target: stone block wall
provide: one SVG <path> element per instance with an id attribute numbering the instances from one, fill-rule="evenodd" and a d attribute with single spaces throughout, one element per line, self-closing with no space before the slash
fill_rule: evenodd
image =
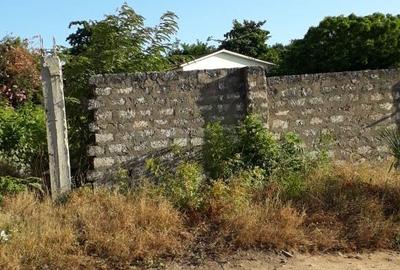
<path id="1" fill-rule="evenodd" d="M 265 120 L 265 126 L 278 135 L 291 131 L 298 133 L 309 147 L 315 146 L 323 134 L 332 138 L 331 153 L 337 160 L 347 160 L 354 161 L 383 159 L 387 154 L 385 147 L 378 139 L 379 130 L 389 126 L 395 126 L 400 97 L 400 69 L 384 70 L 273 77 L 266 77 L 263 69 L 254 67 L 239 69 L 204 71 L 122 74 L 93 76 L 91 80 L 94 97 L 90 102 L 89 107 L 93 113 L 93 121 L 91 128 L 94 134 L 94 141 L 89 150 L 89 155 L 93 157 L 93 171 L 92 178 L 98 179 L 117 165 L 134 160 L 143 160 L 148 156 L 174 145 L 193 148 L 202 144 L 204 128 L 208 122 L 219 121 L 225 125 L 234 125 L 248 113 L 257 113 Z"/>
<path id="2" fill-rule="evenodd" d="M 244 117 L 246 110 L 246 83 L 244 79 L 248 70 L 233 69 L 229 70 L 177 72 L 173 71 L 164 73 L 148 73 L 108 75 L 101 75 L 91 78 L 95 98 L 90 101 L 90 108 L 93 112 L 94 121 L 91 128 L 95 135 L 95 141 L 89 149 L 89 155 L 93 157 L 94 178 L 100 178 L 111 168 L 118 164 L 142 159 L 157 152 L 174 145 L 191 148 L 201 145 L 203 141 L 203 131 L 206 124 L 210 122 L 219 121 L 225 125 L 232 125 Z M 258 68 L 258 72 L 264 71 Z"/>
<path id="3" fill-rule="evenodd" d="M 315 146 L 324 134 L 330 136 L 332 141 L 330 147 L 332 156 L 337 160 L 359 161 L 368 160 L 378 160 L 387 156 L 387 150 L 384 144 L 379 141 L 379 132 L 384 128 L 396 126 L 396 114 L 398 109 L 400 70 L 383 70 L 304 75 L 267 78 L 267 88 L 269 99 L 270 129 L 277 134 L 290 131 L 298 133 L 309 147 Z"/>

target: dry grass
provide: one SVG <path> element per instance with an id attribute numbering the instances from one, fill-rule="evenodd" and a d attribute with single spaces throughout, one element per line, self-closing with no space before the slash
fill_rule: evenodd
<path id="1" fill-rule="evenodd" d="M 217 226 L 214 240 L 221 246 L 232 245 L 238 248 L 253 248 L 260 247 L 281 248 L 294 247 L 303 243 L 304 235 L 302 229 L 302 224 L 304 220 L 304 216 L 303 211 L 297 210 L 288 203 L 282 202 L 276 194 L 268 197 L 258 196 L 254 189 L 242 184 L 238 179 L 233 179 L 229 184 L 225 184 L 221 181 L 218 181 L 211 187 L 210 198 L 209 222 Z"/>
<path id="2" fill-rule="evenodd" d="M 83 192 L 75 193 L 66 206 L 71 209 L 70 216 L 74 225 L 79 233 L 79 239 L 88 254 L 109 258 L 118 261 L 131 261 L 141 259 L 151 259 L 156 257 L 177 254 L 181 252 L 186 234 L 182 218 L 178 212 L 165 200 L 160 198 L 156 199 L 141 195 L 132 198 L 102 190 L 94 193 Z"/>
<path id="3" fill-rule="evenodd" d="M 310 251 L 314 250 L 327 251 L 340 250 L 387 249 L 400 248 L 400 174 L 395 172 L 388 173 L 386 166 L 356 166 L 346 165 L 316 172 L 305 179 L 303 195 L 291 202 L 275 182 L 260 191 L 243 184 L 239 176 L 228 184 L 218 180 L 205 195 L 204 206 L 195 213 L 179 212 L 164 198 L 157 196 L 158 192 L 144 188 L 140 192 L 124 195 L 107 190 L 79 190 L 72 193 L 64 203 L 55 204 L 49 200 L 39 200 L 29 193 L 24 193 L 14 197 L 6 197 L 0 209 L 0 230 L 6 230 L 11 236 L 9 240 L 0 242 L 0 269 L 101 269 L 126 269 L 131 263 L 184 255 L 200 247 L 216 251 L 222 247 L 229 251 L 233 248 L 297 248 Z M 196 219 L 188 220 L 195 215 Z M 197 243 L 200 238 L 202 243 Z"/>
<path id="4" fill-rule="evenodd" d="M 258 247 L 289 248 L 297 247 L 306 250 L 330 251 L 339 250 L 347 251 L 367 249 L 391 249 L 400 247 L 400 174 L 396 172 L 388 172 L 389 166 L 363 164 L 358 166 L 352 165 L 335 166 L 327 170 L 316 171 L 305 180 L 305 189 L 302 196 L 291 201 L 275 183 L 271 183 L 261 192 L 250 191 L 241 185 L 234 182 L 228 185 L 218 182 L 213 186 L 211 200 L 211 222 L 218 225 L 217 241 L 221 243 L 229 243 L 241 248 Z"/>
<path id="5" fill-rule="evenodd" d="M 183 221 L 179 213 L 175 210 L 163 199 L 152 199 L 142 196 L 131 198 L 101 190 L 95 193 L 84 191 L 73 193 L 65 205 L 55 206 L 49 201 L 40 202 L 31 194 L 24 194 L 11 198 L 6 199 L 0 212 L 0 228 L 7 230 L 11 236 L 10 240 L 0 244 L 0 269 L 31 269 L 37 267 L 51 269 L 97 269 L 104 265 L 117 265 L 133 263 L 133 261 L 177 254 L 182 251 L 183 244 L 185 243 Z"/>
<path id="6" fill-rule="evenodd" d="M 316 249 L 328 250 L 343 249 L 351 250 L 362 249 L 394 248 L 396 244 L 396 239 L 400 234 L 400 174 L 396 172 L 388 172 L 388 166 L 373 166 L 366 164 L 357 166 L 351 165 L 336 166 L 327 172 L 317 172 L 307 180 L 305 195 L 300 201 L 300 205 L 307 210 L 307 218 L 305 223 L 307 234 L 311 235 L 311 241 Z"/>
<path id="7" fill-rule="evenodd" d="M 53 207 L 50 201 L 39 202 L 32 194 L 25 193 L 13 198 L 7 198 L 4 202 L 0 215 L 0 228 L 5 229 L 10 233 L 11 239 L 5 243 L 0 244 L 0 269 L 31 269 L 35 266 L 47 267 L 51 269 L 79 269 L 82 263 L 87 265 L 91 265 L 79 247 L 75 235 L 74 228 L 65 218 L 65 208 Z"/>
<path id="8" fill-rule="evenodd" d="M 295 247 L 303 243 L 305 237 L 302 228 L 302 224 L 304 220 L 304 215 L 289 205 L 283 205 L 278 201 L 266 201 L 266 203 L 250 205 L 237 212 L 226 213 L 223 218 L 221 232 L 225 239 L 230 239 L 236 247 L 244 248 L 259 247 L 282 248 Z"/>

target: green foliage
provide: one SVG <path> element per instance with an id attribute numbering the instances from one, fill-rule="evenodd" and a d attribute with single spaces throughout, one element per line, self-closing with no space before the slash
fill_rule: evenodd
<path id="1" fill-rule="evenodd" d="M 197 163 L 189 162 L 178 165 L 174 177 L 169 179 L 169 181 L 165 183 L 164 187 L 167 195 L 178 208 L 183 209 L 197 209 L 201 207 L 202 201 L 203 196 L 202 195 L 201 189 L 203 181 L 203 176 L 201 167 Z"/>
<path id="2" fill-rule="evenodd" d="M 304 185 L 303 181 L 306 175 L 320 165 L 320 153 L 315 157 L 304 151 L 303 145 L 298 136 L 292 133 L 288 133 L 278 140 L 274 138 L 270 132 L 264 128 L 261 120 L 256 115 L 249 115 L 233 130 L 225 129 L 218 123 L 209 124 L 205 131 L 205 142 L 203 150 L 204 168 L 208 175 L 213 179 L 222 179 L 228 183 L 234 179 L 242 181 L 242 188 L 246 187 L 251 189 L 263 187 L 268 181 L 273 180 L 277 181 L 282 187 L 285 193 L 288 197 L 293 198 L 300 196 L 304 189 Z"/>
<path id="3" fill-rule="evenodd" d="M 87 150 L 91 135 L 88 129 L 90 122 L 88 118 L 87 103 L 90 96 L 90 88 L 88 84 L 90 76 L 97 74 L 146 71 L 158 71 L 168 69 L 169 61 L 165 56 L 171 47 L 170 40 L 177 30 L 176 15 L 170 12 L 163 14 L 158 25 L 151 27 L 145 26 L 144 19 L 125 3 L 114 15 L 106 15 L 104 19 L 99 21 L 80 21 L 71 23 L 69 27 L 78 27 L 67 39 L 72 47 L 64 52 L 63 58 L 65 62 L 64 69 L 66 104 L 68 121 L 72 171 L 76 182 L 83 181 L 85 173 L 88 169 Z"/>
<path id="4" fill-rule="evenodd" d="M 36 103 L 40 102 L 41 93 L 40 88 L 40 74 L 38 53 L 29 49 L 27 41 L 16 37 L 6 36 L 0 42 L 0 101 L 4 101 L 9 105 L 16 107 L 28 101 L 32 101 Z"/>
<path id="5" fill-rule="evenodd" d="M 353 14 L 349 16 L 327 17 L 316 27 L 311 27 L 308 31 L 303 39 L 295 40 L 288 46 L 280 68 L 280 73 L 287 74 L 296 74 L 341 71 L 386 68 L 399 66 L 400 60 L 400 16 L 385 15 L 378 13 L 372 15 L 361 17 Z"/>
<path id="6" fill-rule="evenodd" d="M 44 192 L 42 188 L 42 180 L 38 178 L 32 177 L 31 177 L 24 179 L 8 176 L 0 176 L 0 201 L 2 200 L 3 196 L 8 195 L 13 195 L 24 191 L 33 190 L 37 191 L 43 194 Z"/>
<path id="7" fill-rule="evenodd" d="M 278 156 L 279 163 L 279 167 L 284 170 L 302 172 L 306 170 L 307 162 L 307 156 L 304 152 L 304 148 L 302 146 L 302 142 L 296 134 L 292 133 L 288 133 L 283 136 L 279 142 L 279 158 Z"/>
<path id="8" fill-rule="evenodd" d="M 289 133 L 284 136 L 280 141 L 277 141 L 268 130 L 264 128 L 261 120 L 256 115 L 249 115 L 234 130 L 225 129 L 218 123 L 209 124 L 205 131 L 205 142 L 203 150 L 204 165 L 208 174 L 213 178 L 227 178 L 234 173 L 241 170 L 251 170 L 255 168 L 261 168 L 265 175 L 269 176 L 273 174 L 275 175 L 280 171 L 305 171 L 308 160 L 301 145 L 301 141 L 295 134 Z"/>
<path id="9" fill-rule="evenodd" d="M 14 167 L 19 171 L 26 175 L 31 175 L 40 177 L 44 171 L 46 171 L 48 166 L 47 155 L 45 119 L 43 107 L 27 104 L 16 109 L 8 106 L 0 106 L 0 158 Z"/>
<path id="10" fill-rule="evenodd" d="M 154 27 L 148 27 L 144 25 L 144 18 L 138 14 L 130 7 L 125 3 L 118 11 L 116 15 L 106 15 L 104 19 L 100 21 L 83 21 L 73 22 L 69 25 L 78 27 L 76 32 L 70 35 L 67 39 L 72 46 L 70 53 L 75 56 L 86 57 L 90 62 L 91 67 L 97 73 L 112 73 L 138 71 L 161 70 L 167 68 L 168 64 L 164 56 L 171 45 L 169 42 L 171 37 L 177 30 L 176 15 L 171 12 L 167 12 L 160 17 L 160 24 Z"/>
<path id="11" fill-rule="evenodd" d="M 171 50 L 168 54 L 168 58 L 171 62 L 172 64 L 177 66 L 177 65 L 194 60 L 195 59 L 214 52 L 217 50 L 214 46 L 208 44 L 208 42 L 202 42 L 198 40 L 197 41 L 197 42 L 192 44 L 186 43 L 180 43 L 178 40 L 175 45 L 175 48 Z"/>
<path id="12" fill-rule="evenodd" d="M 232 157 L 234 156 L 234 141 L 233 135 L 231 131 L 223 128 L 219 123 L 211 123 L 206 126 L 204 137 L 203 154 L 204 165 L 207 171 L 211 177 L 215 179 L 217 178 L 224 177 L 233 173 L 230 165 Z"/>
<path id="13" fill-rule="evenodd" d="M 266 54 L 263 58 L 265 60 L 273 63 L 277 65 L 276 66 L 271 72 L 274 73 L 276 68 L 280 68 L 279 67 L 282 63 L 283 58 L 286 53 L 287 49 L 287 46 L 285 46 L 279 43 L 273 45 L 268 47 L 268 50 Z"/>
<path id="14" fill-rule="evenodd" d="M 147 170 L 151 172 L 157 179 L 157 183 L 161 189 L 161 193 L 168 199 L 178 208 L 182 210 L 195 210 L 202 207 L 203 199 L 203 195 L 202 188 L 204 188 L 204 179 L 201 166 L 195 162 L 184 162 L 173 168 L 162 165 L 159 159 L 153 159 L 155 158 L 146 160 Z"/>
<path id="15" fill-rule="evenodd" d="M 388 129 L 388 128 L 383 130 L 380 134 L 380 139 L 386 143 L 389 148 L 390 152 L 390 153 L 394 158 L 395 160 L 391 166 L 391 168 L 394 168 L 398 170 L 400 167 L 400 133 L 398 129 Z"/>
<path id="16" fill-rule="evenodd" d="M 270 32 L 261 28 L 267 21 L 261 21 L 257 22 L 249 20 L 244 20 L 243 23 L 239 22 L 238 20 L 234 20 L 232 29 L 224 35 L 225 39 L 221 41 L 220 49 L 226 49 L 252 57 L 258 58 L 262 58 L 266 55 L 268 51 L 268 47 L 266 43 L 269 37 Z"/>
<path id="17" fill-rule="evenodd" d="M 240 156 L 246 169 L 257 167 L 263 168 L 269 176 L 277 166 L 279 155 L 279 146 L 269 131 L 263 127 L 262 120 L 255 115 L 248 115 L 238 127 L 237 132 L 238 139 L 237 142 L 236 150 Z"/>
<path id="18" fill-rule="evenodd" d="M 290 171 L 280 176 L 277 180 L 280 185 L 281 186 L 283 191 L 283 195 L 290 199 L 295 199 L 300 198 L 303 193 L 305 190 L 305 185 L 304 181 L 305 175 L 301 173 L 297 172 L 290 172 Z"/>

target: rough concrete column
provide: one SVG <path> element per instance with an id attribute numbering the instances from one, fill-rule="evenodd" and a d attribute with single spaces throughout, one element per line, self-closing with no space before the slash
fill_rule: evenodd
<path id="1" fill-rule="evenodd" d="M 253 113 L 259 115 L 263 119 L 265 126 L 267 126 L 269 119 L 268 93 L 267 88 L 266 78 L 264 69 L 260 67 L 247 67 L 243 69 L 244 76 L 246 95 L 246 111 L 248 114 Z"/>
<path id="2" fill-rule="evenodd" d="M 69 154 L 67 128 L 65 106 L 62 75 L 62 69 L 60 59 L 56 56 L 45 56 L 42 60 L 42 70 L 41 74 L 42 78 L 44 99 L 47 119 L 47 135 L 49 158 L 49 164 L 51 184 L 51 191 L 53 198 L 59 194 L 71 190 L 71 179 Z"/>

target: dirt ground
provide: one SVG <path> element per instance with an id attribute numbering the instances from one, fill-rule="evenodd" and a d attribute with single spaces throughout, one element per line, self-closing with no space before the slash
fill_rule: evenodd
<path id="1" fill-rule="evenodd" d="M 343 254 L 339 253 L 335 254 L 312 255 L 298 254 L 277 254 L 257 252 L 242 252 L 224 259 L 212 260 L 207 260 L 198 265 L 193 265 L 178 263 L 172 263 L 165 267 L 169 270 L 191 269 L 204 270 L 208 269 L 213 270 L 234 270 L 238 269 L 243 270 L 247 269 L 258 270 L 348 270 L 400 270 L 400 252 L 386 251 L 360 254 Z"/>

